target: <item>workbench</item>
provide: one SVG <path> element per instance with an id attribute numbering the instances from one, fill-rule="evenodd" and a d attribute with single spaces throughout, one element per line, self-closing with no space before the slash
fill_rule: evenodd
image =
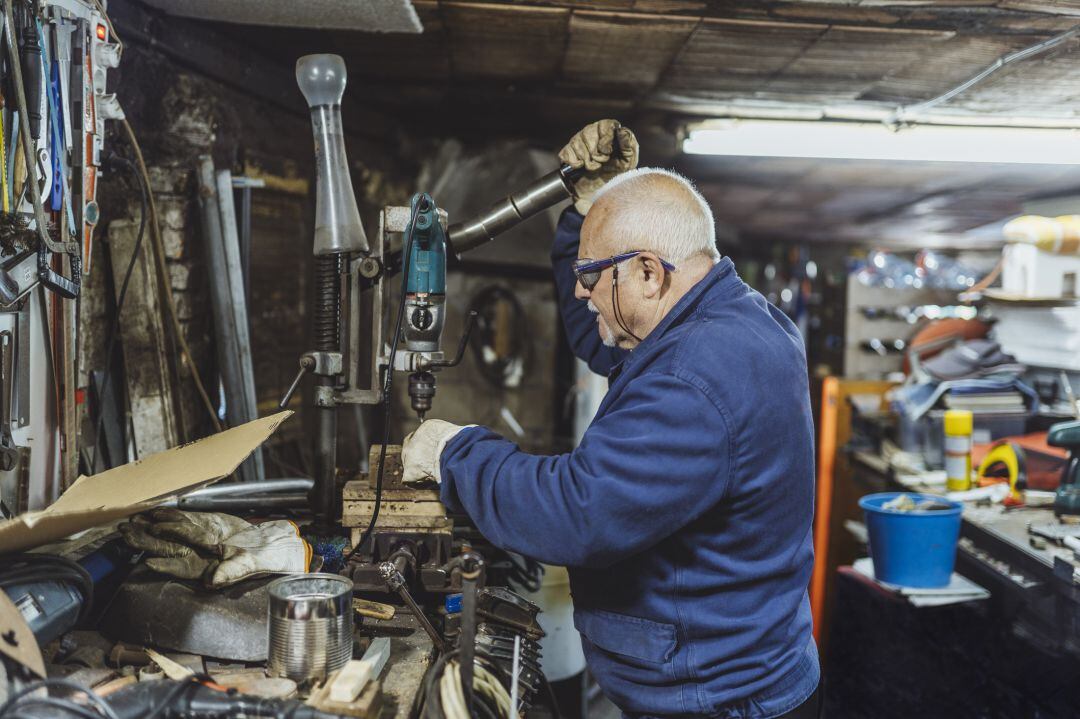
<path id="1" fill-rule="evenodd" d="M 1052 509 L 1040 507 L 1005 508 L 999 505 L 986 506 L 966 501 L 962 517 L 961 537 L 957 552 L 956 571 L 991 591 L 991 614 L 997 618 L 1017 622 L 1050 650 L 1080 656 L 1080 563 L 1069 549 L 1048 543 L 1044 549 L 1032 546 L 1028 526 L 1034 524 L 1048 524 L 1057 522 Z M 867 493 L 893 491 L 923 491 L 940 493 L 940 488 L 919 487 L 900 482 L 885 460 L 872 452 L 855 451 L 850 453 L 855 480 Z"/>

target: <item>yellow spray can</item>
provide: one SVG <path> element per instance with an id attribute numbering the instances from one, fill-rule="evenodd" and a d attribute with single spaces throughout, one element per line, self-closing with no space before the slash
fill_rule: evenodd
<path id="1" fill-rule="evenodd" d="M 948 491 L 964 491 L 971 488 L 973 415 L 969 410 L 947 410 L 944 417 L 944 458 L 946 474 L 946 487 Z"/>

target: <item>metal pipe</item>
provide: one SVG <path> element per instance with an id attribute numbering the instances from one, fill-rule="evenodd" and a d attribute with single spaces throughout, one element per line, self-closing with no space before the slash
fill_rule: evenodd
<path id="1" fill-rule="evenodd" d="M 245 496 L 285 492 L 304 493 L 309 491 L 314 484 L 314 480 L 305 478 L 288 478 L 267 480 L 260 483 L 247 483 L 229 482 L 216 484 L 186 493 L 182 498 L 193 498 L 217 496 Z"/>
<path id="2" fill-rule="evenodd" d="M 312 508 L 315 513 L 315 526 L 321 528 L 332 527 L 336 519 L 336 453 L 338 422 L 337 408 L 319 406 L 315 408 L 316 418 L 316 432 L 314 457 L 315 481 L 310 494 Z M 317 387 L 333 387 L 333 379 L 329 377 L 318 377 Z"/>
<path id="3" fill-rule="evenodd" d="M 542 177 L 524 189 L 498 202 L 482 214 L 465 222 L 452 225 L 448 231 L 449 248 L 457 255 L 480 246 L 539 212 L 573 196 L 571 181 L 581 170 L 564 165 L 557 170 Z"/>
<path id="4" fill-rule="evenodd" d="M 305 508 L 308 504 L 308 495 L 304 493 L 281 493 L 277 494 L 250 496 L 220 496 L 182 497 L 174 503 L 176 507 L 183 510 L 198 511 L 239 511 L 247 509 L 254 509 L 259 510 Z"/>

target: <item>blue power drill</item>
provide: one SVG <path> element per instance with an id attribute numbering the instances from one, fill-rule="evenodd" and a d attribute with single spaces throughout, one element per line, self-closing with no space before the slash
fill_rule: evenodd
<path id="1" fill-rule="evenodd" d="M 445 323 L 447 235 L 440 221 L 438 208 L 428 193 L 417 193 L 410 199 L 411 221 L 405 232 L 408 254 L 403 259 L 405 271 L 405 304 L 401 338 L 405 344 L 405 350 L 395 361 L 395 369 L 410 370 L 408 389 L 411 406 L 422 422 L 432 405 L 436 387 L 434 370 L 457 365 L 462 359 L 469 335 L 476 319 L 476 312 L 470 312 L 456 355 L 452 360 L 445 360 L 441 348 L 441 337 Z"/>

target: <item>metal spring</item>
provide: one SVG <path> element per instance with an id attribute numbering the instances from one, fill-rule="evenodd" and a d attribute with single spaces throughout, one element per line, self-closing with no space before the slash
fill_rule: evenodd
<path id="1" fill-rule="evenodd" d="M 316 256 L 316 290 L 314 320 L 314 342 L 316 350 L 333 352 L 340 350 L 341 317 L 340 296 L 343 254 L 331 254 Z"/>

